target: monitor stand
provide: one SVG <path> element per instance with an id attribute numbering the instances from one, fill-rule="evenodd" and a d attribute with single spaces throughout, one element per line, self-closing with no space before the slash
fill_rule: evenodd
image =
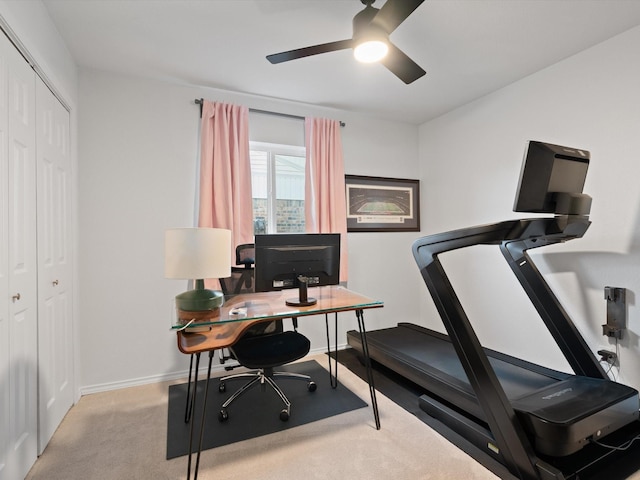
<path id="1" fill-rule="evenodd" d="M 291 306 L 311 306 L 317 304 L 317 299 L 312 297 L 308 297 L 308 280 L 306 277 L 298 276 L 299 286 L 299 297 L 286 300 L 286 305 Z"/>

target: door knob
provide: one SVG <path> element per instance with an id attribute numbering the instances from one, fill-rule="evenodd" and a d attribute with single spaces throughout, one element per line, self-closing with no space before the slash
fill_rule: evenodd
<path id="1" fill-rule="evenodd" d="M 20 293 L 16 293 L 18 294 L 12 296 L 12 300 L 15 302 L 16 300 L 20 300 L 21 296 Z"/>
<path id="2" fill-rule="evenodd" d="M 53 286 L 57 286 L 59 283 L 59 282 L 57 279 L 52 282 Z"/>

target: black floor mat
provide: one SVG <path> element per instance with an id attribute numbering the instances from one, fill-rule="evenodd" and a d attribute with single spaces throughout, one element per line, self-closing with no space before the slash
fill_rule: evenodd
<path id="1" fill-rule="evenodd" d="M 274 391 L 268 386 L 263 393 L 258 385 L 234 401 L 228 410 L 229 418 L 223 423 L 218 422 L 218 413 L 223 402 L 246 382 L 246 378 L 227 382 L 227 391 L 223 394 L 218 391 L 219 380 L 215 378 L 210 380 L 203 443 L 203 450 L 291 428 L 335 415 L 367 406 L 365 402 L 341 384 L 335 390 L 330 387 L 329 373 L 314 360 L 280 367 L 277 371 L 288 371 L 310 375 L 317 386 L 316 392 L 309 392 L 305 382 L 295 380 L 277 379 L 277 382 L 292 403 L 290 419 L 284 423 L 278 416 L 284 405 Z M 187 384 L 169 386 L 167 446 L 167 459 L 188 454 L 189 436 L 190 425 L 184 422 Z M 197 451 L 197 436 L 199 429 L 203 403 L 205 382 L 201 380 L 198 385 L 198 395 L 194 419 L 194 443 L 192 450 Z"/>

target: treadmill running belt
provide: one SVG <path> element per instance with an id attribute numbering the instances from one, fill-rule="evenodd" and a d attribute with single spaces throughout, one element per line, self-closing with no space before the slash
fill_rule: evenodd
<path id="1" fill-rule="evenodd" d="M 454 396 L 459 402 L 458 406 L 477 418 L 484 421 L 484 414 L 476 400 L 475 395 L 453 347 L 447 336 L 413 324 L 400 323 L 395 327 L 367 332 L 367 341 L 371 358 L 404 376 L 425 389 L 444 399 L 448 399 Z M 509 399 L 516 399 L 570 377 L 569 374 L 545 368 L 489 349 L 485 349 L 491 365 L 495 371 L 506 394 Z M 358 332 L 352 331 L 347 334 L 348 343 L 358 351 L 362 350 Z"/>

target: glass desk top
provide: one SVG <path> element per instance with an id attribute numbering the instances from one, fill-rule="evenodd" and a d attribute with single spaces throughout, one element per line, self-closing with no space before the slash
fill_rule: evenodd
<path id="1" fill-rule="evenodd" d="M 309 306 L 288 306 L 285 301 L 298 298 L 298 290 L 294 289 L 271 292 L 265 292 L 241 294 L 226 298 L 224 305 L 217 311 L 209 314 L 203 318 L 195 318 L 199 312 L 181 312 L 174 318 L 172 330 L 182 330 L 189 324 L 185 332 L 189 331 L 194 327 L 200 327 L 265 319 L 273 320 L 344 311 L 383 307 L 383 302 L 375 300 L 351 291 L 341 286 L 325 286 L 308 288 L 308 296 L 317 299 L 317 304 Z"/>

